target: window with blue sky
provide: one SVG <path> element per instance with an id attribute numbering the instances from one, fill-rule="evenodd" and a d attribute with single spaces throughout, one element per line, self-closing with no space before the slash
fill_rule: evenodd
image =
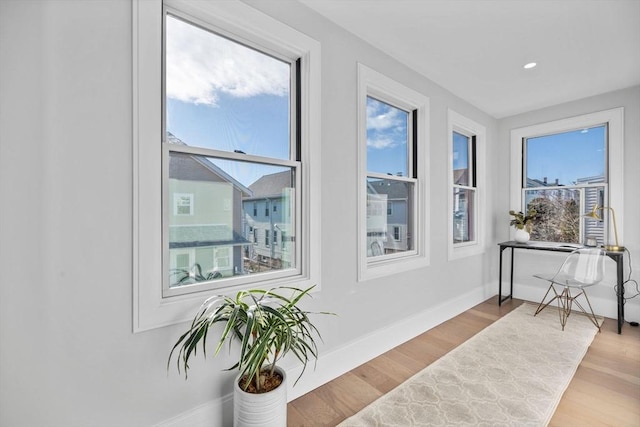
<path id="1" fill-rule="evenodd" d="M 607 195 L 607 125 L 600 125 L 591 127 L 562 132 L 529 137 L 524 140 L 524 152 L 523 189 L 525 209 L 533 208 L 538 213 L 530 236 L 535 240 L 574 243 L 583 243 L 588 235 L 603 244 L 605 236 L 604 221 L 585 219 L 583 213 L 592 209 L 594 205 L 604 205 Z"/>
<path id="2" fill-rule="evenodd" d="M 368 95 L 366 102 L 366 130 L 367 180 L 368 195 L 367 204 L 367 221 L 368 257 L 376 257 L 413 250 L 413 210 L 415 182 L 400 179 L 413 178 L 410 166 L 413 153 L 412 145 L 413 141 L 410 135 L 410 120 L 413 114 Z"/>
<path id="3" fill-rule="evenodd" d="M 296 266 L 295 251 L 282 252 L 274 242 L 279 231 L 286 236 L 296 236 L 296 198 L 297 144 L 292 139 L 292 128 L 296 125 L 291 106 L 294 94 L 291 89 L 297 61 L 281 59 L 200 26 L 185 18 L 167 13 L 165 30 L 165 144 L 168 148 L 168 183 L 166 187 L 170 197 L 187 193 L 191 194 L 190 216 L 167 214 L 166 227 L 168 258 L 169 291 L 179 291 L 189 285 L 207 283 L 214 287 L 223 286 L 227 282 L 266 272 L 294 270 Z M 185 253 L 192 265 L 184 268 Z"/>
<path id="4" fill-rule="evenodd" d="M 450 109 L 447 113 L 448 128 L 448 182 L 449 186 L 448 207 L 448 259 L 452 260 L 484 253 L 485 238 L 486 208 L 486 153 L 487 139 L 485 126 Z"/>
<path id="5" fill-rule="evenodd" d="M 423 94 L 359 62 L 358 67 L 358 169 L 359 173 L 358 196 L 358 281 L 396 274 L 429 265 L 428 237 L 429 169 L 429 99 Z"/>

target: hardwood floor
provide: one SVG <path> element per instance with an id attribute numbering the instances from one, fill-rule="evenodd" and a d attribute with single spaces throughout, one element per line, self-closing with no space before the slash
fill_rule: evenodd
<path id="1" fill-rule="evenodd" d="M 522 300 L 507 301 L 499 307 L 494 297 L 357 368 L 289 403 L 288 408 L 288 426 L 333 427 L 392 389 L 521 304 Z M 640 328 L 625 325 L 621 335 L 617 335 L 617 323 L 615 319 L 605 319 L 601 334 L 597 334 L 568 388 L 565 392 L 549 426 L 593 426 L 640 427 Z"/>

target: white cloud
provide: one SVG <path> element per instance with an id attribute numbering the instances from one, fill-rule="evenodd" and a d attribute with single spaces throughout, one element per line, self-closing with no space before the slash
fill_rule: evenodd
<path id="1" fill-rule="evenodd" d="M 403 125 L 403 123 L 406 119 L 406 115 L 403 111 L 373 99 L 369 99 L 367 106 L 367 125 L 368 129 L 379 130 L 388 130 L 396 128 Z"/>
<path id="2" fill-rule="evenodd" d="M 289 64 L 283 62 L 177 19 L 167 17 L 167 40 L 166 89 L 167 97 L 191 103 L 216 105 L 219 93 L 225 93 L 235 97 L 248 97 L 265 94 L 269 95 L 286 96 L 289 90 Z"/>
<path id="3" fill-rule="evenodd" d="M 378 149 L 392 148 L 399 144 L 395 141 L 390 138 L 384 136 L 379 138 L 367 138 L 367 146 Z"/>
<path id="4" fill-rule="evenodd" d="M 367 146 L 376 149 L 385 149 L 395 147 L 406 142 L 406 137 L 407 113 L 401 110 L 369 97 L 367 104 Z"/>

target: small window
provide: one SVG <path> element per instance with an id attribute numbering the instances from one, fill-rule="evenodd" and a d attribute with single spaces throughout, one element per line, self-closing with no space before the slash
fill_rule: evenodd
<path id="1" fill-rule="evenodd" d="M 398 226 L 394 226 L 393 229 L 393 237 L 395 241 L 399 241 L 401 240 L 400 227 Z"/>
<path id="2" fill-rule="evenodd" d="M 481 225 L 485 223 L 484 216 L 484 201 L 485 165 L 486 127 L 461 115 L 450 109 L 448 113 L 449 147 L 449 204 L 448 208 L 449 222 L 449 230 L 448 259 L 454 259 L 484 253 L 483 241 L 484 231 Z"/>
<path id="3" fill-rule="evenodd" d="M 265 230 L 265 246 L 270 246 L 270 232 L 269 230 Z"/>
<path id="4" fill-rule="evenodd" d="M 360 228 L 359 252 L 360 256 L 359 280 L 396 273 L 399 269 L 428 265 L 426 237 L 428 224 L 425 218 L 427 199 L 427 160 L 428 156 L 427 133 L 428 99 L 419 93 L 359 64 L 359 160 L 361 181 L 359 186 L 360 202 L 359 208 Z"/>
<path id="5" fill-rule="evenodd" d="M 453 234 L 453 243 L 471 242 L 476 240 L 475 233 L 475 213 L 476 197 L 475 154 L 476 139 L 475 135 L 468 135 L 454 131 L 452 136 L 453 140 L 453 191 L 454 195 L 453 202 L 454 227 Z"/>
<path id="6" fill-rule="evenodd" d="M 185 215 L 189 216 L 193 215 L 193 194 L 178 193 L 174 193 L 174 210 L 173 208 L 174 215 Z"/>
<path id="7" fill-rule="evenodd" d="M 369 96 L 367 100 L 367 187 L 368 191 L 367 210 L 367 228 L 368 244 L 371 249 L 367 254 L 370 258 L 414 250 L 414 241 L 409 237 L 402 246 L 391 242 L 387 235 L 396 222 L 407 229 L 408 236 L 412 236 L 414 227 L 413 216 L 413 206 L 415 202 L 415 189 L 417 181 L 413 169 L 413 157 L 417 150 L 416 143 L 412 129 L 414 111 L 407 111 L 385 102 Z M 396 203 L 398 212 L 390 223 L 387 218 L 391 214 L 390 203 Z"/>

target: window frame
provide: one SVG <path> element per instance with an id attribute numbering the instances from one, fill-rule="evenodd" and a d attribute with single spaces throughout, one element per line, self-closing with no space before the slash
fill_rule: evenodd
<path id="1" fill-rule="evenodd" d="M 524 143 L 525 139 L 545 135 L 559 133 L 606 124 L 608 134 L 606 160 L 605 168 L 608 173 L 607 181 L 604 185 L 605 189 L 605 206 L 614 208 L 616 212 L 618 235 L 623 237 L 624 211 L 623 177 L 624 171 L 624 107 L 611 109 L 590 113 L 519 128 L 512 129 L 510 135 L 510 161 L 511 165 L 510 198 L 510 209 L 524 210 L 523 164 L 525 160 Z M 606 223 L 605 245 L 613 235 L 613 226 L 606 215 Z M 510 239 L 513 239 L 515 231 L 514 227 L 510 227 Z M 582 211 L 581 215 L 587 213 Z M 583 226 L 581 221 L 581 231 Z"/>
<path id="2" fill-rule="evenodd" d="M 486 195 L 486 127 L 479 123 L 449 108 L 447 112 L 448 173 L 448 261 L 481 254 L 485 252 Z M 467 242 L 454 243 L 453 229 L 454 225 L 453 210 L 454 199 L 453 192 L 455 188 L 474 188 L 474 207 L 473 218 L 475 230 L 475 239 Z M 454 131 L 475 140 L 475 150 L 469 150 L 470 154 L 475 151 L 475 159 L 469 158 L 470 168 L 473 168 L 472 174 L 475 178 L 475 186 L 458 186 L 454 183 L 453 174 L 453 135 Z"/>
<path id="3" fill-rule="evenodd" d="M 370 68 L 362 63 L 358 63 L 357 70 L 358 87 L 357 91 L 358 137 L 358 208 L 358 282 L 386 276 L 409 270 L 428 266 L 430 262 L 429 255 L 429 223 L 426 218 L 429 201 L 428 179 L 429 173 L 429 98 L 422 94 Z M 373 257 L 367 257 L 367 177 L 376 175 L 367 171 L 367 97 L 371 97 L 413 114 L 413 133 L 416 141 L 417 153 L 410 153 L 410 158 L 409 175 L 414 177 L 395 177 L 400 181 L 414 182 L 413 224 L 414 236 L 414 249 L 409 251 Z"/>
<path id="4" fill-rule="evenodd" d="M 161 65 L 163 56 L 163 33 L 164 5 L 218 29 L 238 42 L 245 42 L 288 57 L 300 59 L 298 86 L 300 101 L 296 109 L 299 115 L 300 159 L 302 166 L 299 181 L 301 213 L 301 232 L 297 239 L 301 245 L 300 274 L 275 280 L 260 276 L 249 286 L 265 288 L 280 285 L 303 287 L 318 285 L 314 291 L 320 290 L 320 205 L 320 192 L 310 190 L 320 184 L 320 115 L 321 111 L 320 84 L 320 43 L 238 0 L 219 2 L 189 2 L 177 0 L 144 0 L 132 0 L 133 52 L 132 62 L 133 88 L 133 316 L 133 332 L 139 332 L 186 321 L 206 297 L 216 294 L 224 294 L 248 287 L 248 284 L 167 297 L 163 297 L 162 194 L 162 130 L 163 110 Z"/>

